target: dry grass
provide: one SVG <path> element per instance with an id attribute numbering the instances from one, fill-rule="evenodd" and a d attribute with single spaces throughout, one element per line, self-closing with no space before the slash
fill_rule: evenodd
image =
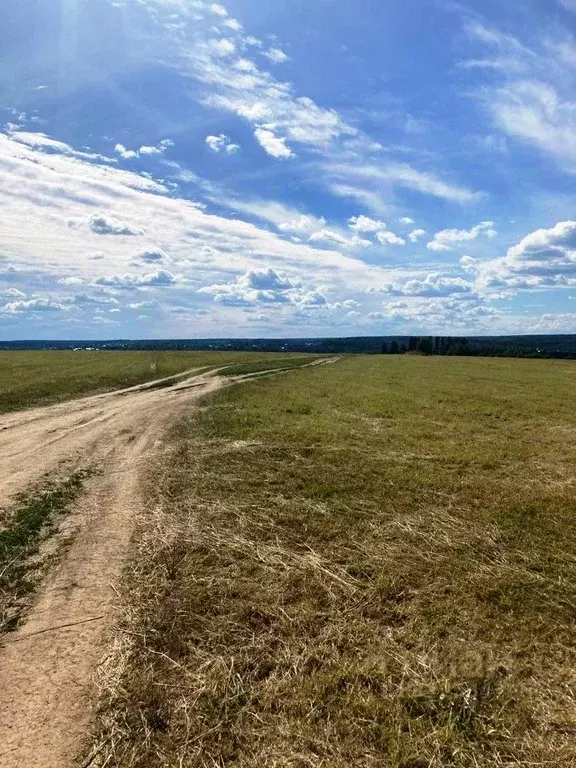
<path id="1" fill-rule="evenodd" d="M 118 633 L 117 646 L 103 670 L 101 705 L 94 732 L 92 765 L 147 768 L 235 766 L 239 768 L 441 767 L 572 766 L 576 763 L 575 639 L 576 575 L 573 481 L 576 415 L 569 406 L 576 369 L 573 363 L 410 358 L 352 358 L 330 368 L 310 369 L 224 391 L 174 433 L 173 448 L 150 482 L 151 509 L 143 520 L 125 585 L 126 613 Z"/>
<path id="2" fill-rule="evenodd" d="M 0 413 L 36 406 L 46 405 L 78 397 L 145 383 L 149 381 L 168 377 L 196 367 L 210 367 L 214 368 L 241 363 L 257 363 L 265 358 L 270 366 L 284 363 L 286 356 L 282 354 L 265 354 L 253 352 L 181 351 L 132 351 L 128 350 L 76 351 L 4 351 L 0 350 Z"/>

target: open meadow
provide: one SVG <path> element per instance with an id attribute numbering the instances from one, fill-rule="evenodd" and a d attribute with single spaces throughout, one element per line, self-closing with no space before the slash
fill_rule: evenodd
<path id="1" fill-rule="evenodd" d="M 32 383 L 54 400 L 205 366 L 228 370 L 177 379 L 168 386 L 4 415 L 6 445 L 31 452 L 20 436 L 30 423 L 44 424 L 33 463 L 41 466 L 56 433 L 77 458 L 49 495 L 22 504 L 0 531 L 0 608 L 8 590 L 39 590 L 39 603 L 13 614 L 0 659 L 8 704 L 0 705 L 0 756 L 14 756 L 8 767 L 25 764 L 131 768 L 273 768 L 441 768 L 568 767 L 576 764 L 576 539 L 574 495 L 576 362 L 384 355 L 346 357 L 303 368 L 316 358 L 206 353 L 119 353 L 41 353 L 0 369 L 0 390 L 11 393 L 9 411 L 19 402 L 16 370 L 34 362 L 34 375 L 22 376 L 22 405 L 40 402 Z M 68 504 L 75 527 L 49 579 L 46 603 L 41 579 L 28 580 L 28 560 L 47 533 L 56 537 Z M 39 740 L 37 728 L 23 733 L 14 747 L 14 724 L 44 716 L 53 707 L 54 726 Z M 77 764 L 60 748 L 68 731 L 79 758 Z M 69 369 L 74 361 L 75 384 L 52 372 Z M 60 604 L 49 596 L 52 582 L 64 596 Z M 98 621 L 108 612 L 104 647 Z M 87 684 L 97 671 L 97 693 Z M 52 398 L 46 381 L 59 382 Z M 69 560 L 76 568 L 65 581 Z"/>
<path id="2" fill-rule="evenodd" d="M 96 393 L 138 385 L 148 381 L 173 376 L 194 368 L 208 367 L 215 368 L 228 365 L 274 358 L 274 355 L 248 352 L 158 351 L 95 351 L 82 350 L 66 351 L 49 351 L 0 351 L 0 413 L 34 406 L 45 405 Z"/>
<path id="3" fill-rule="evenodd" d="M 263 766 L 388 766 L 398 768 L 576 765 L 576 705 L 575 696 L 576 540 L 574 494 L 576 364 L 560 362 L 399 356 L 342 358 L 339 363 L 221 389 L 173 429 L 169 451 L 148 480 L 149 504 L 141 519 L 123 586 L 124 612 L 114 652 L 102 674 L 100 710 L 93 732 L 93 765 L 150 768 L 177 766 L 259 768 Z"/>

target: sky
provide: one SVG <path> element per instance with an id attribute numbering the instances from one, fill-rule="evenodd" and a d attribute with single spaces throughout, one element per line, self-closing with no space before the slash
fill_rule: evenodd
<path id="1" fill-rule="evenodd" d="M 479 335 L 576 332 L 576 0 L 475 0 L 466 4 L 441 0 L 230 0 L 222 4 L 203 0 L 21 0 L 4 5 L 0 30 L 0 339 L 48 339 L 272 337 L 430 334 Z"/>

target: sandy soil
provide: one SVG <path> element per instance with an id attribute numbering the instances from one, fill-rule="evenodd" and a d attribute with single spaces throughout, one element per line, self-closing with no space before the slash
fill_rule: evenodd
<path id="1" fill-rule="evenodd" d="M 190 373 L 176 384 L 165 388 L 147 385 L 0 417 L 0 507 L 8 504 L 14 494 L 39 481 L 43 475 L 68 474 L 76 468 L 97 468 L 74 512 L 75 537 L 62 562 L 49 577 L 24 625 L 17 632 L 7 635 L 0 650 L 0 765 L 4 768 L 65 768 L 72 765 L 90 723 L 94 673 L 106 650 L 107 633 L 115 619 L 118 606 L 115 589 L 128 548 L 136 510 L 143 503 L 140 480 L 156 451 L 162 451 L 162 434 L 174 419 L 204 395 L 223 384 L 222 378 Z"/>

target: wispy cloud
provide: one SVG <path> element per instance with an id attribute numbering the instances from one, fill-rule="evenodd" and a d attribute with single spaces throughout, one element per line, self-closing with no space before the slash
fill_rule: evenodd
<path id="1" fill-rule="evenodd" d="M 437 232 L 432 240 L 427 243 L 427 249 L 434 251 L 451 251 L 456 244 L 471 241 L 476 239 L 480 236 L 484 236 L 488 238 L 493 238 L 498 234 L 494 227 L 494 222 L 490 221 L 484 221 L 468 230 L 447 229 Z"/>
<path id="2" fill-rule="evenodd" d="M 576 172 L 576 138 L 571 128 L 576 118 L 576 103 L 574 99 L 576 47 L 570 35 L 556 31 L 540 35 L 537 43 L 525 44 L 518 38 L 476 21 L 466 24 L 466 31 L 473 42 L 484 49 L 484 58 L 462 61 L 463 66 L 492 69 L 494 82 L 483 81 L 476 86 L 476 94 L 492 119 L 494 127 L 508 135 L 533 146 L 555 159 L 565 171 Z M 572 3 L 566 0 L 567 7 Z"/>

